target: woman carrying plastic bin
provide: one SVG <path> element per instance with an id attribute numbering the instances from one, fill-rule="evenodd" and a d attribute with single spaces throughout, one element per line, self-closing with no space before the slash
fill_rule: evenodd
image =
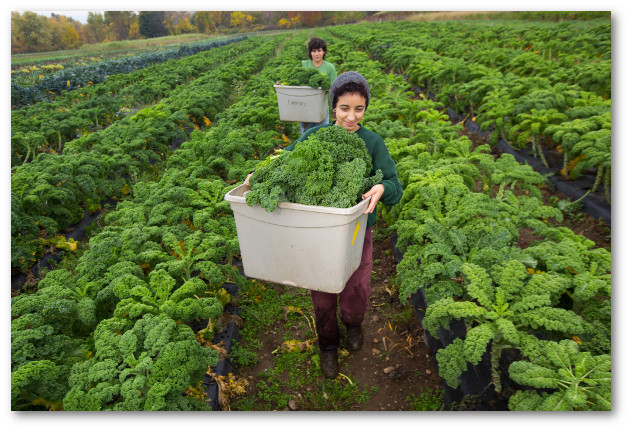
<path id="1" fill-rule="evenodd" d="M 337 301 L 339 301 L 340 319 L 346 328 L 348 349 L 357 350 L 362 347 L 363 339 L 362 323 L 369 306 L 369 297 L 371 293 L 372 251 L 372 234 L 371 227 L 375 224 L 377 216 L 375 209 L 379 201 L 389 206 L 393 206 L 401 199 L 403 192 L 402 186 L 398 179 L 396 166 L 382 138 L 376 133 L 367 129 L 360 124 L 370 100 L 369 84 L 361 74 L 354 72 L 344 72 L 331 84 L 330 93 L 331 104 L 336 115 L 335 123 L 328 123 L 311 128 L 285 150 L 293 150 L 295 146 L 323 127 L 339 126 L 351 133 L 356 133 L 365 143 L 366 148 L 372 159 L 373 173 L 379 168 L 383 173 L 383 180 L 364 194 L 363 198 L 372 197 L 365 212 L 368 216 L 360 265 L 350 278 L 341 293 L 337 294 L 311 290 L 311 296 L 314 307 L 322 373 L 328 378 L 335 378 L 338 373 L 338 356 L 337 351 L 340 345 L 340 333 L 337 317 Z M 244 182 L 249 184 L 249 175 Z"/>
<path id="2" fill-rule="evenodd" d="M 333 64 L 324 60 L 327 52 L 327 45 L 325 41 L 320 38 L 314 37 L 308 41 L 308 52 L 309 60 L 302 60 L 302 68 L 316 68 L 321 73 L 327 75 L 331 83 L 337 78 L 336 70 Z M 319 123 L 299 122 L 300 130 L 302 134 L 307 130 L 318 125 L 325 124 L 330 121 L 328 109 L 326 110 L 326 116 L 323 121 Z"/>

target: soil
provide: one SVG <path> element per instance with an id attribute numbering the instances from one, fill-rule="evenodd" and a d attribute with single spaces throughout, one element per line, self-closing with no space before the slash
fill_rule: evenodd
<path id="1" fill-rule="evenodd" d="M 370 411 L 391 410 L 410 410 L 410 406 L 405 399 L 411 394 L 419 394 L 421 386 L 436 389 L 442 389 L 442 380 L 437 373 L 437 369 L 423 340 L 424 331 L 413 311 L 410 319 L 404 322 L 392 321 L 390 315 L 400 313 L 405 306 L 401 304 L 397 291 L 393 291 L 389 281 L 395 277 L 396 261 L 391 238 L 375 242 L 373 259 L 376 276 L 372 283 L 373 292 L 370 298 L 370 308 L 363 324 L 365 341 L 362 349 L 352 353 L 348 359 L 349 375 L 358 379 L 360 385 L 379 387 L 379 393 L 371 398 L 362 410 Z"/>
<path id="2" fill-rule="evenodd" d="M 340 372 L 358 381 L 357 386 L 367 389 L 377 387 L 379 392 L 370 396 L 370 400 L 366 403 L 353 406 L 351 410 L 358 411 L 399 411 L 412 410 L 410 402 L 406 400 L 408 396 L 420 394 L 422 388 L 442 389 L 442 381 L 430 356 L 430 351 L 423 341 L 423 330 L 410 304 L 402 305 L 391 281 L 395 278 L 396 262 L 394 249 L 390 236 L 379 240 L 374 238 L 372 293 L 370 297 L 370 307 L 363 322 L 364 340 L 363 347 L 358 351 L 350 352 L 347 357 L 340 358 Z M 240 368 L 235 372 L 239 378 L 247 378 L 250 382 L 247 396 L 255 395 L 255 380 L 261 371 L 273 366 L 273 358 L 272 351 L 282 344 L 283 329 L 266 332 L 259 340 L 265 346 L 258 353 L 259 360 L 256 365 L 246 368 Z M 410 318 L 401 318 L 395 316 L 403 314 L 406 309 Z M 341 325 L 342 335 L 342 348 L 344 348 L 343 327 Z"/>

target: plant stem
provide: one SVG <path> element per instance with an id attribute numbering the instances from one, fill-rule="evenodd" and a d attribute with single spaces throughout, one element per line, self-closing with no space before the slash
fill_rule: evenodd
<path id="1" fill-rule="evenodd" d="M 490 362 L 491 360 L 491 369 L 492 381 L 495 387 L 495 391 L 500 393 L 502 391 L 502 387 L 500 375 L 499 364 L 502 348 L 500 344 L 501 334 L 496 334 L 492 342 L 491 353 Z"/>
<path id="2" fill-rule="evenodd" d="M 534 153 L 537 148 L 542 162 L 545 167 L 549 168 L 549 166 L 544 156 L 542 148 L 542 144 L 534 137 L 533 136 L 533 141 L 534 151 Z"/>
<path id="3" fill-rule="evenodd" d="M 604 166 L 602 165 L 601 164 L 598 168 L 597 173 L 594 184 L 591 190 L 591 191 L 595 192 L 599 185 L 602 179 L 604 170 Z"/>

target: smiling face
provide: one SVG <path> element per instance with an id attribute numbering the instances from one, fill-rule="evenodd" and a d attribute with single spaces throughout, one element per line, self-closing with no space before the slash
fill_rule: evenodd
<path id="1" fill-rule="evenodd" d="M 366 102 L 365 97 L 358 93 L 346 93 L 339 97 L 335 108 L 336 120 L 335 124 L 341 126 L 349 132 L 353 132 L 359 129 L 359 123 L 362 119 L 366 108 Z"/>

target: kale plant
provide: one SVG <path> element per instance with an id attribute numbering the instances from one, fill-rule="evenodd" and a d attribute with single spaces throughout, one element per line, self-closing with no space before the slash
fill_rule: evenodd
<path id="1" fill-rule="evenodd" d="M 502 349 L 520 349 L 525 356 L 530 356 L 533 339 L 532 333 L 544 332 L 548 337 L 570 336 L 583 333 L 583 320 L 571 311 L 552 306 L 552 296 L 565 289 L 569 281 L 561 275 L 548 273 L 529 275 L 524 264 L 515 259 L 501 264 L 497 264 L 488 270 L 474 264 L 463 264 L 462 271 L 465 278 L 466 300 L 455 301 L 452 297 L 446 297 L 429 305 L 422 323 L 424 328 L 435 337 L 439 336 L 439 327 L 449 327 L 452 320 L 463 319 L 469 328 L 464 339 L 458 338 L 444 349 L 439 350 L 436 356 L 440 373 L 450 387 L 455 388 L 459 385 L 459 377 L 467 368 L 467 363 L 478 364 L 490 345 L 492 381 L 497 392 L 502 390 L 499 362 Z"/>
<path id="2" fill-rule="evenodd" d="M 577 343 L 567 339 L 559 342 L 540 341 L 541 348 L 537 354 L 532 354 L 531 361 L 516 361 L 510 364 L 509 371 L 510 377 L 518 383 L 535 388 L 526 390 L 519 390 L 509 399 L 509 409 L 515 411 L 543 411 L 611 410 L 611 356 L 606 354 L 595 356 L 588 352 L 580 351 Z"/>
<path id="3" fill-rule="evenodd" d="M 181 394 L 202 380 L 209 366 L 216 366 L 219 360 L 217 352 L 198 343 L 192 329 L 184 324 L 179 324 L 165 314 L 146 314 L 134 323 L 128 319 L 116 317 L 101 321 L 94 334 L 94 339 L 96 351 L 94 357 L 73 366 L 69 378 L 70 390 L 63 400 L 64 410 L 85 411 L 126 410 L 210 410 L 209 404 Z"/>
<path id="4" fill-rule="evenodd" d="M 258 203 L 269 212 L 273 212 L 280 201 L 340 208 L 348 208 L 354 206 L 364 193 L 381 180 L 383 176 L 381 171 L 372 172 L 372 162 L 363 142 L 355 133 L 349 133 L 341 127 L 333 126 L 323 128 L 312 134 L 305 140 L 296 145 L 294 150 L 281 152 L 279 156 L 271 156 L 259 165 L 250 179 L 251 192 L 246 195 L 246 202 L 250 207 Z"/>

